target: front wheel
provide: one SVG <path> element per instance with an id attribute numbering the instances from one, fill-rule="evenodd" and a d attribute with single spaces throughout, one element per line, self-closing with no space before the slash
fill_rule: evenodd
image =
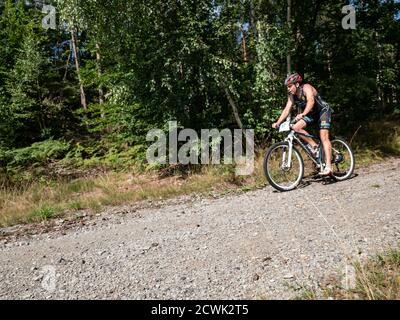
<path id="1" fill-rule="evenodd" d="M 332 148 L 332 173 L 335 178 L 340 181 L 344 180 L 348 178 L 353 174 L 355 166 L 355 160 L 353 152 L 351 148 L 344 139 L 340 138 L 336 138 L 331 140 Z"/>
<path id="2" fill-rule="evenodd" d="M 289 163 L 289 146 L 287 142 L 280 142 L 271 146 L 268 150 L 264 158 L 263 168 L 264 170 L 264 174 L 269 183 L 276 189 L 280 191 L 289 191 L 295 189 L 303 178 L 304 172 L 304 164 L 301 155 L 297 149 L 293 147 L 292 150 L 291 163 Z"/>

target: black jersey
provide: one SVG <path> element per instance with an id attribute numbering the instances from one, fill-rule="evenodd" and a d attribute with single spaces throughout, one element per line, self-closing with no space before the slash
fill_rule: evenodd
<path id="1" fill-rule="evenodd" d="M 296 107 L 297 107 L 297 112 L 301 114 L 304 110 L 307 104 L 307 98 L 305 94 L 304 95 L 303 84 L 300 88 L 300 96 L 294 95 L 292 95 L 293 100 Z M 319 114 L 325 110 L 330 108 L 328 104 L 323 100 L 321 96 L 317 93 L 315 97 L 315 102 L 314 106 L 310 112 L 310 115 L 314 115 Z"/>

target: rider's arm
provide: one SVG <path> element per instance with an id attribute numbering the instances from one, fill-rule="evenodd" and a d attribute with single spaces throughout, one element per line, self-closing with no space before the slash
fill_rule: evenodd
<path id="1" fill-rule="evenodd" d="M 307 100 L 307 104 L 302 114 L 303 117 L 307 115 L 311 111 L 314 106 L 315 102 L 315 99 L 312 88 L 309 84 L 305 84 L 303 88 L 305 96 L 306 96 Z"/>
<path id="2" fill-rule="evenodd" d="M 289 115 L 293 105 L 293 102 L 291 96 L 289 95 L 287 103 L 282 113 L 277 122 L 274 123 L 273 126 L 275 128 L 279 126 L 288 116 Z"/>

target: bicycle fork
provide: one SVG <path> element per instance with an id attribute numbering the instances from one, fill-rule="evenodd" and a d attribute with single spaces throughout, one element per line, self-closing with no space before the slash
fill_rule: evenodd
<path id="1" fill-rule="evenodd" d="M 294 134 L 292 133 L 291 132 L 285 140 L 287 143 L 288 141 L 288 148 L 287 152 L 286 150 L 283 151 L 281 168 L 285 171 L 291 169 L 291 164 L 293 149 L 293 140 Z M 286 158 L 287 156 L 287 160 L 286 162 Z"/>

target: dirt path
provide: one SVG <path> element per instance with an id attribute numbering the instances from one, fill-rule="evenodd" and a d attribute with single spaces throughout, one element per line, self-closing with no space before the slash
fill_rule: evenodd
<path id="1" fill-rule="evenodd" d="M 157 299 L 289 299 L 300 293 L 294 290 L 304 285 L 316 284 L 330 274 L 344 271 L 349 258 L 363 257 L 400 243 L 400 159 L 393 160 L 357 171 L 357 176 L 351 180 L 325 185 L 316 181 L 303 188 L 287 193 L 277 193 L 270 187 L 238 195 L 226 196 L 218 199 L 184 198 L 179 203 L 134 211 L 131 206 L 109 209 L 123 214 L 110 214 L 106 211 L 84 226 L 76 226 L 62 234 L 58 231 L 0 243 L 0 299 L 90 299 L 94 298 Z"/>

